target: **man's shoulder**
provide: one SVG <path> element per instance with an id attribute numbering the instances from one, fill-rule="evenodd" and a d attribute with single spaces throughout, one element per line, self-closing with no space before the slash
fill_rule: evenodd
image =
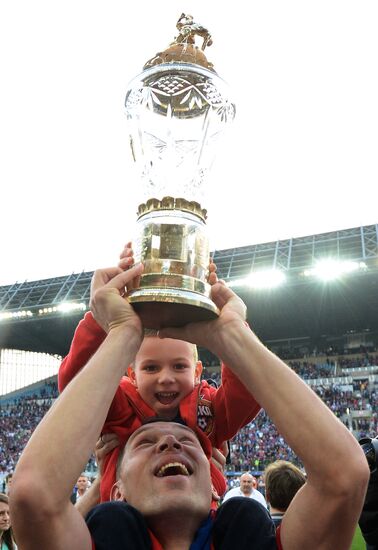
<path id="1" fill-rule="evenodd" d="M 86 518 L 86 522 L 91 535 L 94 548 L 104 548 L 114 550 L 122 550 L 131 546 L 134 548 L 151 548 L 151 541 L 147 525 L 144 518 L 140 512 L 125 502 L 115 501 L 102 503 L 94 507 L 88 514 Z"/>
<path id="2" fill-rule="evenodd" d="M 230 490 L 226 492 L 225 496 L 241 496 L 241 492 L 239 487 L 233 487 L 235 488 L 231 488 Z"/>
<path id="3" fill-rule="evenodd" d="M 264 496 L 259 490 L 255 489 L 253 489 L 253 491 L 251 495 L 252 498 L 254 498 L 259 501 L 265 503 L 266 501 L 265 497 Z"/>
<path id="4" fill-rule="evenodd" d="M 260 548 L 277 550 L 275 528 L 273 522 L 267 509 L 254 499 L 242 497 L 238 496 L 229 500 L 221 505 L 216 512 L 213 531 L 213 543 L 216 548 L 237 548 L 241 549 Z"/>

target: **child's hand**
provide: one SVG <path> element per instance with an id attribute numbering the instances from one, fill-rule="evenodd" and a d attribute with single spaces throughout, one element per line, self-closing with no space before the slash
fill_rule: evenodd
<path id="1" fill-rule="evenodd" d="M 129 269 L 133 264 L 134 266 L 134 258 L 133 254 L 134 254 L 132 247 L 132 242 L 127 242 L 119 257 L 120 259 L 118 265 L 121 269 L 125 270 Z"/>
<path id="2" fill-rule="evenodd" d="M 207 279 L 209 284 L 212 285 L 214 285 L 217 281 L 218 283 L 218 279 L 216 271 L 217 271 L 217 267 L 212 258 L 210 258 L 210 262 L 209 264 L 208 271 L 209 271 Z"/>
<path id="3" fill-rule="evenodd" d="M 218 470 L 222 472 L 224 471 L 224 467 L 226 463 L 226 457 L 228 453 L 228 449 L 227 444 L 226 442 L 222 447 L 222 451 L 218 449 L 215 447 L 212 448 L 212 455 L 211 460 Z M 225 451 L 226 455 L 224 453 Z"/>
<path id="4" fill-rule="evenodd" d="M 131 241 L 125 245 L 123 250 L 120 255 L 120 260 L 118 265 L 121 269 L 125 271 L 129 269 L 135 265 L 134 254 Z M 138 276 L 129 283 L 126 289 L 126 294 L 132 290 L 140 287 L 140 276 Z"/>
<path id="5" fill-rule="evenodd" d="M 107 454 L 119 445 L 119 440 L 116 434 L 112 433 L 106 433 L 101 435 L 96 444 L 94 454 L 95 452 L 96 461 L 98 466 L 99 474 L 100 479 L 104 472 L 103 467 L 104 469 L 104 461 Z"/>

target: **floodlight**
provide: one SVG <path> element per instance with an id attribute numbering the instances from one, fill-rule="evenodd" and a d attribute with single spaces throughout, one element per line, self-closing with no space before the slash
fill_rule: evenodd
<path id="1" fill-rule="evenodd" d="M 249 277 L 249 285 L 253 288 L 271 288 L 279 286 L 286 281 L 286 276 L 281 270 L 274 269 L 270 270 L 252 272 Z"/>
<path id="2" fill-rule="evenodd" d="M 325 259 L 317 262 L 313 268 L 305 271 L 304 274 L 306 277 L 312 275 L 317 277 L 324 281 L 329 281 L 334 280 L 345 274 L 351 273 L 356 271 L 360 269 L 366 269 L 366 265 L 364 262 L 346 261 L 340 261 L 332 259 Z"/>
<path id="3" fill-rule="evenodd" d="M 34 315 L 33 314 L 30 310 L 20 310 L 22 311 L 10 312 L 4 312 L 0 313 L 0 321 L 9 319 L 20 318 L 30 317 Z"/>
<path id="4" fill-rule="evenodd" d="M 251 272 L 249 276 L 243 279 L 239 279 L 231 282 L 229 284 L 230 287 L 241 287 L 241 286 L 254 288 L 257 289 L 264 289 L 277 287 L 286 281 L 286 277 L 283 271 L 275 269 L 271 269 L 273 270 L 268 270 Z"/>
<path id="5" fill-rule="evenodd" d="M 87 308 L 86 307 L 85 303 L 81 302 L 82 303 L 68 302 L 64 302 L 60 304 L 59 304 L 56 309 L 61 312 L 64 313 L 68 313 L 70 312 L 79 310 L 83 311 Z"/>
<path id="6" fill-rule="evenodd" d="M 48 307 L 43 308 L 38 311 L 39 315 L 43 315 L 48 314 L 59 312 L 64 314 L 69 313 L 76 311 L 86 311 L 86 304 L 83 302 L 78 303 L 76 302 L 62 302 L 56 306 Z"/>
<path id="7" fill-rule="evenodd" d="M 247 285 L 247 279 L 245 278 L 243 279 L 239 279 L 228 282 L 227 285 L 228 286 L 231 288 L 238 287 L 243 287 Z"/>

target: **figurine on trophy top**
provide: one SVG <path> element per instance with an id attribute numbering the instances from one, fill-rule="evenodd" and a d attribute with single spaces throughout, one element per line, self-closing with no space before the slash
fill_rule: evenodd
<path id="1" fill-rule="evenodd" d="M 182 13 L 177 22 L 176 27 L 179 32 L 178 36 L 174 40 L 167 49 L 162 52 L 157 53 L 154 57 L 145 63 L 144 69 L 163 63 L 177 62 L 186 63 L 191 63 L 199 65 L 207 69 L 215 72 L 213 64 L 208 61 L 204 53 L 205 48 L 211 46 L 213 43 L 210 32 L 206 28 L 199 24 L 194 22 L 193 16 Z M 195 36 L 203 37 L 203 42 L 200 50 L 195 44 Z"/>
<path id="2" fill-rule="evenodd" d="M 236 108 L 230 98 L 228 86 L 217 74 L 203 52 L 213 42 L 209 30 L 194 22 L 192 16 L 182 14 L 177 23 L 178 35 L 165 51 L 158 53 L 145 64 L 143 72 L 132 80 L 127 91 L 125 103 L 131 153 L 137 173 L 139 196 L 137 231 L 133 244 L 135 260 L 144 263 L 144 271 L 140 280 L 140 287 L 130 292 L 129 299 L 141 317 L 145 328 L 156 328 L 184 324 L 193 320 L 211 319 L 217 316 L 217 309 L 210 297 L 210 287 L 207 281 L 209 258 L 209 244 L 206 231 L 205 182 L 219 147 L 221 137 L 234 118 Z M 201 48 L 195 45 L 196 36 L 203 39 Z"/>

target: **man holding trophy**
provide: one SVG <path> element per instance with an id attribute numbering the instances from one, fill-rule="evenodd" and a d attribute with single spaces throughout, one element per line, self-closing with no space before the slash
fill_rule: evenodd
<path id="1" fill-rule="evenodd" d="M 103 431 L 117 434 L 121 444 L 107 456 L 101 484 L 101 501 L 110 500 L 112 488 L 117 479 L 117 466 L 119 455 L 131 433 L 148 417 L 158 415 L 173 420 L 179 416 L 190 427 L 208 438 L 213 449 L 211 472 L 214 494 L 213 507 L 226 490 L 226 481 L 219 463 L 223 466 L 225 443 L 256 416 L 261 408 L 240 381 L 226 365 L 222 365 L 222 385 L 216 389 L 200 378 L 202 367 L 195 350 L 185 342 L 178 343 L 170 339 L 159 340 L 156 330 L 166 326 L 179 326 L 192 322 L 218 318 L 218 309 L 210 297 L 211 285 L 217 281 L 213 263 L 209 265 L 209 245 L 206 230 L 206 210 L 194 198 L 202 201 L 204 180 L 214 158 L 221 129 L 234 114 L 234 107 L 225 94 L 226 86 L 216 74 L 202 51 L 194 43 L 193 33 L 204 35 L 204 44 L 209 42 L 208 32 L 183 14 L 178 22 L 179 36 L 166 50 L 147 62 L 142 73 L 131 82 L 126 97 L 126 110 L 129 121 L 131 150 L 141 177 L 141 186 L 146 200 L 138 208 L 137 233 L 134 251 L 129 243 L 121 255 L 120 269 L 128 269 L 134 261 L 143 264 L 142 275 L 128 285 L 127 298 L 139 316 L 145 329 L 155 329 L 154 333 L 148 332 L 133 365 L 124 365 L 129 376 L 123 376 L 109 411 Z M 58 381 L 60 392 L 84 366 L 105 339 L 108 328 L 92 306 L 92 312 L 86 314 L 76 330 L 70 351 L 60 367 Z M 95 274 L 93 286 L 98 287 L 99 281 L 107 282 L 118 273 L 113 269 L 100 276 Z M 150 372 L 144 376 L 147 366 Z"/>

